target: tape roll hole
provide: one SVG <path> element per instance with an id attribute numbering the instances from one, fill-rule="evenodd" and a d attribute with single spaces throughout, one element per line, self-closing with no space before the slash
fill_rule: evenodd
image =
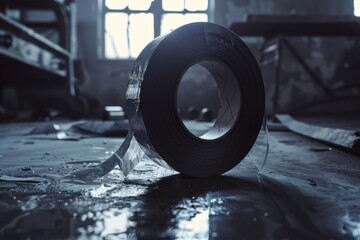
<path id="1" fill-rule="evenodd" d="M 228 65 L 219 60 L 207 60 L 197 62 L 189 67 L 184 73 L 180 79 L 178 85 L 176 100 L 178 111 L 178 115 L 185 128 L 195 137 L 206 140 L 212 140 L 220 138 L 227 134 L 231 130 L 240 114 L 242 102 L 242 96 L 239 81 L 234 72 Z"/>

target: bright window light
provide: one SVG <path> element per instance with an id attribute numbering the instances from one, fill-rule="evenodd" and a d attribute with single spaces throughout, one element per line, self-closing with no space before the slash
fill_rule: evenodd
<path id="1" fill-rule="evenodd" d="M 130 41 L 130 55 L 132 58 L 136 58 L 140 53 L 145 46 L 154 38 L 154 19 L 153 14 L 149 13 L 141 13 L 137 14 L 131 14 L 130 17 L 129 33 Z"/>
<path id="2" fill-rule="evenodd" d="M 183 25 L 194 22 L 207 22 L 208 18 L 207 14 L 200 14 L 196 13 L 182 14 L 172 13 L 170 14 L 164 14 L 162 18 L 161 27 L 161 34 L 164 34 L 169 32 Z"/>
<path id="3" fill-rule="evenodd" d="M 129 58 L 130 54 L 129 53 L 129 47 L 127 34 L 128 16 L 126 13 L 107 13 L 105 16 L 105 54 L 106 58 L 112 59 L 119 58 Z"/>
<path id="4" fill-rule="evenodd" d="M 360 0 L 354 0 L 354 14 L 356 17 L 360 17 Z"/>
<path id="5" fill-rule="evenodd" d="M 186 0 L 185 3 L 185 8 L 190 11 L 206 11 L 208 7 L 208 0 Z"/>
<path id="6" fill-rule="evenodd" d="M 105 17 L 105 54 L 106 58 L 110 59 L 123 58 L 121 59 L 132 58 L 136 58 L 144 47 L 154 38 L 154 19 L 153 14 L 148 13 L 144 13 L 130 14 L 130 18 L 127 13 L 108 13 Z"/>
<path id="7" fill-rule="evenodd" d="M 162 7 L 164 11 L 183 11 L 184 9 L 184 0 L 162 0 Z"/>
<path id="8" fill-rule="evenodd" d="M 209 0 L 103 0 L 105 5 L 104 9 L 104 30 L 103 34 L 104 47 L 103 56 L 107 59 L 135 59 L 147 44 L 154 39 L 156 33 L 165 34 L 183 25 L 194 22 L 208 22 L 208 16 L 207 12 Z M 151 7 L 154 2 L 161 4 L 163 11 L 155 11 Z M 154 25 L 154 21 L 155 17 L 160 17 L 161 21 L 160 25 Z"/>
<path id="9" fill-rule="evenodd" d="M 128 0 L 106 0 L 105 3 L 106 7 L 113 10 L 121 10 L 125 9 L 128 5 Z"/>
<path id="10" fill-rule="evenodd" d="M 150 7 L 153 0 L 129 0 L 129 9 L 132 10 L 140 10 L 144 11 L 149 10 Z"/>
<path id="11" fill-rule="evenodd" d="M 169 32 L 181 26 L 182 24 L 183 26 L 185 21 L 184 19 L 184 15 L 182 14 L 164 14 L 162 18 L 161 27 L 161 34 L 164 34 Z"/>
<path id="12" fill-rule="evenodd" d="M 184 24 L 186 24 L 196 22 L 207 22 L 208 20 L 208 15 L 206 14 L 199 14 L 201 13 L 197 14 L 189 13 L 190 14 L 185 14 Z"/>

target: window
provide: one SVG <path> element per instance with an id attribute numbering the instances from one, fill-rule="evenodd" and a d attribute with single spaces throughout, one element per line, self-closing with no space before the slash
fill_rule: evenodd
<path id="1" fill-rule="evenodd" d="M 103 0 L 101 8 L 102 18 L 100 29 L 101 29 L 100 36 L 101 43 L 100 52 L 101 57 L 107 59 L 135 59 L 146 45 L 155 37 L 169 32 L 178 27 L 191 22 L 208 22 L 208 16 L 209 0 Z"/>
<path id="2" fill-rule="evenodd" d="M 354 14 L 356 17 L 360 17 L 360 0 L 354 0 Z"/>

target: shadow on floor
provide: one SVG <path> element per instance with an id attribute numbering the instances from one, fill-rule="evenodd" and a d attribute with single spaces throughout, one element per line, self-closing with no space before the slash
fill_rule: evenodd
<path id="1" fill-rule="evenodd" d="M 175 175 L 163 179 L 151 185 L 138 206 L 132 220 L 137 223 L 136 234 L 139 238 L 158 238 L 211 239 L 321 239 L 325 237 L 312 225 L 302 207 L 291 198 L 286 192 L 280 191 L 278 183 L 262 178 L 262 185 L 257 182 L 233 177 L 223 177 L 208 179 L 195 179 L 180 175 Z"/>
<path id="2" fill-rule="evenodd" d="M 327 238 L 312 225 L 303 206 L 294 200 L 293 190 L 267 178 L 262 178 L 262 184 L 258 182 L 256 178 L 252 180 L 225 176 L 208 179 L 191 178 L 180 175 L 173 175 L 147 185 L 145 193 L 137 196 L 123 197 L 124 191 L 133 191 L 134 188 L 119 187 L 109 188 L 104 195 L 94 196 L 86 192 L 78 193 L 47 193 L 20 193 L 4 192 L 0 194 L 0 239 L 65 239 L 88 239 L 92 237 L 100 237 L 100 239 L 157 239 L 293 239 L 322 239 Z M 137 182 L 129 182 L 131 186 Z"/>

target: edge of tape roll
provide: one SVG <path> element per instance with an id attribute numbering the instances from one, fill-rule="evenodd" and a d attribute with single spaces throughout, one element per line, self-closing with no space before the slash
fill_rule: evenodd
<path id="1" fill-rule="evenodd" d="M 84 178 L 90 178 L 99 177 L 109 172 L 118 164 L 126 176 L 145 155 L 160 165 L 170 168 L 187 175 L 197 177 L 210 177 L 222 174 L 236 166 L 249 152 L 256 140 L 263 122 L 265 103 L 264 89 L 262 77 L 258 64 L 246 44 L 233 32 L 216 24 L 208 23 L 192 23 L 181 27 L 168 34 L 158 37 L 147 45 L 136 60 L 130 73 L 128 87 L 126 94 L 127 110 L 131 128 L 124 142 L 115 154 L 95 168 L 78 174 Z M 219 114 L 214 125 L 205 135 L 200 138 L 193 135 L 186 129 L 179 116 L 176 99 L 179 82 L 184 73 L 193 65 L 198 63 L 206 68 L 214 77 L 219 88 L 220 98 L 220 105 Z"/>

